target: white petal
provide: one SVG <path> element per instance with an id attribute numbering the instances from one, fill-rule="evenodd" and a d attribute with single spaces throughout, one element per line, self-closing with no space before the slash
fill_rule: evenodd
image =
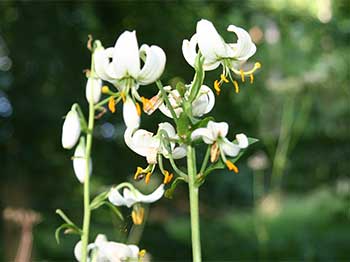
<path id="1" fill-rule="evenodd" d="M 61 139 L 63 148 L 68 149 L 70 149 L 74 147 L 78 140 L 80 136 L 81 130 L 79 115 L 75 109 L 71 109 L 66 116 L 63 126 L 62 131 L 62 137 Z"/>
<path id="2" fill-rule="evenodd" d="M 101 94 L 102 80 L 98 78 L 88 78 L 88 80 L 86 86 L 86 98 L 89 104 L 92 97 L 92 101 L 95 105 L 100 100 Z"/>
<path id="3" fill-rule="evenodd" d="M 183 55 L 186 61 L 193 67 L 195 66 L 195 61 L 197 54 L 196 48 L 197 44 L 197 35 L 195 34 L 191 37 L 190 41 L 186 40 L 188 39 L 184 40 L 183 39 L 182 48 Z"/>
<path id="4" fill-rule="evenodd" d="M 247 136 L 245 134 L 241 133 L 242 134 L 238 134 L 237 133 L 236 138 L 238 142 L 238 146 L 243 149 L 248 147 L 249 143 Z"/>
<path id="5" fill-rule="evenodd" d="M 112 64 L 109 60 L 113 57 L 114 49 L 113 47 L 105 49 L 103 48 L 99 48 L 94 51 L 94 62 L 96 74 L 102 79 L 109 82 L 113 83 L 115 82 L 116 76 L 114 73 L 113 69 Z"/>
<path id="6" fill-rule="evenodd" d="M 73 160 L 73 168 L 76 176 L 81 183 L 84 183 L 85 177 L 87 172 L 86 167 L 85 150 L 86 152 L 85 144 L 84 140 L 81 140 L 78 146 L 76 147 Z M 89 173 L 91 176 L 92 170 L 92 162 L 90 157 L 89 164 Z"/>
<path id="7" fill-rule="evenodd" d="M 183 110 L 182 111 L 181 103 L 182 99 L 179 93 L 175 88 L 173 91 L 172 89 L 168 95 L 168 97 L 169 101 L 174 110 L 177 117 L 180 115 Z M 164 103 L 160 105 L 159 110 L 165 115 L 170 118 L 172 118 L 171 112 L 170 111 L 167 106 Z M 169 86 L 167 86 L 163 88 L 167 88 Z"/>
<path id="8" fill-rule="evenodd" d="M 210 130 L 207 128 L 199 128 L 195 130 L 194 130 L 191 135 L 191 139 L 194 140 L 199 139 L 197 138 L 202 138 L 203 140 L 206 144 L 210 144 L 214 143 L 214 142 L 216 138 L 214 137 L 213 136 L 211 130 Z"/>
<path id="9" fill-rule="evenodd" d="M 131 254 L 130 258 L 138 258 L 139 251 L 139 247 L 135 245 L 128 245 L 129 249 L 131 250 Z"/>
<path id="10" fill-rule="evenodd" d="M 112 188 L 109 193 L 108 198 L 111 203 L 117 206 L 126 206 L 127 204 L 124 198 L 116 188 Z"/>
<path id="11" fill-rule="evenodd" d="M 216 62 L 222 58 L 230 57 L 230 52 L 232 52 L 231 48 L 224 41 L 220 35 L 219 35 L 214 26 L 210 21 L 203 19 L 197 23 L 197 28 L 196 33 L 197 31 L 199 49 L 207 61 L 207 62 L 211 63 Z"/>
<path id="12" fill-rule="evenodd" d="M 223 151 L 225 155 L 233 157 L 237 156 L 240 150 L 240 147 L 237 145 L 229 141 L 228 139 L 224 138 L 222 142 L 221 140 L 220 147 Z"/>
<path id="13" fill-rule="evenodd" d="M 134 129 L 128 128 L 127 128 L 124 134 L 124 139 L 128 147 L 136 153 L 142 156 L 147 157 L 150 153 L 151 151 L 156 150 L 156 152 L 160 145 L 160 140 L 154 137 L 153 138 L 153 133 L 143 129 L 139 129 L 135 131 Z"/>
<path id="14" fill-rule="evenodd" d="M 193 101 L 192 106 L 192 112 L 194 116 L 200 117 L 205 114 L 211 111 L 215 104 L 215 98 L 214 94 L 210 88 L 204 85 L 202 85 L 199 92 L 199 96 Z"/>
<path id="15" fill-rule="evenodd" d="M 233 57 L 236 59 L 243 61 L 247 60 L 249 58 L 253 55 L 254 55 L 256 51 L 256 47 L 251 38 L 248 32 L 241 28 L 233 25 L 230 25 L 227 29 L 228 31 L 233 32 L 236 34 L 238 39 L 236 44 L 231 45 L 233 49 L 234 53 Z"/>
<path id="16" fill-rule="evenodd" d="M 128 128 L 138 128 L 140 125 L 140 117 L 137 111 L 136 106 L 133 101 L 128 95 L 123 106 L 123 117 L 125 124 L 127 127 Z"/>
<path id="17" fill-rule="evenodd" d="M 80 239 L 79 243 L 78 241 L 74 248 L 74 255 L 76 259 L 76 260 L 80 262 L 82 258 L 82 242 Z"/>
<path id="18" fill-rule="evenodd" d="M 187 153 L 186 146 L 182 145 L 177 147 L 176 147 L 173 149 L 172 156 L 174 159 L 180 159 L 186 156 Z"/>
<path id="19" fill-rule="evenodd" d="M 169 138 L 175 138 L 177 137 L 175 129 L 171 124 L 167 122 L 162 122 L 164 123 L 159 123 L 158 126 L 158 131 L 160 130 L 164 130 L 168 134 Z"/>
<path id="20" fill-rule="evenodd" d="M 126 31 L 121 34 L 117 40 L 114 48 L 113 59 L 113 67 L 116 77 L 119 78 L 130 76 L 137 80 L 140 70 L 140 63 L 139 50 L 135 31 L 129 32 L 131 31 Z"/>
<path id="21" fill-rule="evenodd" d="M 164 70 L 165 65 L 166 61 L 166 57 L 164 51 L 159 47 L 154 45 L 150 47 L 147 45 L 142 45 L 140 49 L 140 52 L 145 53 L 146 57 L 145 63 L 140 73 L 138 78 L 138 82 L 142 85 L 146 85 L 154 82 L 159 79 Z"/>
<path id="22" fill-rule="evenodd" d="M 125 261 L 133 255 L 132 251 L 127 245 L 120 243 L 109 241 L 109 242 L 102 244 L 99 248 L 99 258 L 98 262 L 107 262 L 105 261 L 112 262 L 120 262 Z"/>
<path id="23" fill-rule="evenodd" d="M 211 132 L 214 139 L 215 140 L 219 137 L 226 137 L 226 134 L 227 136 L 229 126 L 228 125 L 226 122 L 219 122 L 209 121 L 207 127 Z"/>
<path id="24" fill-rule="evenodd" d="M 147 203 L 152 203 L 160 199 L 163 195 L 165 190 L 164 189 L 164 184 L 161 184 L 154 192 L 148 195 L 144 195 L 140 193 L 140 194 L 139 198 L 140 202 Z"/>
<path id="25" fill-rule="evenodd" d="M 124 188 L 123 191 L 123 197 L 125 201 L 125 205 L 129 208 L 134 204 L 141 201 L 139 199 L 139 194 L 137 194 L 134 192 L 133 192 L 128 188 Z M 139 192 L 137 191 L 136 191 L 137 193 Z"/>
<path id="26" fill-rule="evenodd" d="M 197 39 L 197 35 L 195 34 L 191 37 L 190 41 L 187 40 L 183 40 L 182 49 L 183 54 L 186 61 L 193 67 L 195 66 L 195 62 L 197 54 L 198 54 L 196 50 L 198 42 Z M 215 69 L 220 65 L 220 61 L 209 61 L 206 59 L 204 60 L 203 69 L 206 71 L 214 70 Z"/>

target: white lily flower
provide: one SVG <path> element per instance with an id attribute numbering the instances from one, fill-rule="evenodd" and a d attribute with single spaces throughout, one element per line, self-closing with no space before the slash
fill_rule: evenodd
<path id="1" fill-rule="evenodd" d="M 147 130 L 141 129 L 136 130 L 128 127 L 124 134 L 124 139 L 128 147 L 136 153 L 142 156 L 146 157 L 148 164 L 157 164 L 157 155 L 161 154 L 167 158 L 171 157 L 175 159 L 183 158 L 186 154 L 186 150 L 181 146 L 176 147 L 175 143 L 170 143 L 170 145 L 172 152 L 168 152 L 162 145 L 161 140 L 159 135 L 155 135 Z M 158 134 L 160 130 L 164 130 L 168 134 L 169 138 L 178 139 L 174 127 L 170 123 L 159 123 Z"/>
<path id="2" fill-rule="evenodd" d="M 215 98 L 214 94 L 210 88 L 206 85 L 202 85 L 199 91 L 197 96 L 192 103 L 192 113 L 194 117 L 200 117 L 210 112 L 213 108 L 215 104 Z M 174 109 L 176 115 L 179 116 L 183 110 L 181 104 L 182 106 L 183 99 L 179 93 L 176 89 L 170 91 L 168 97 L 171 105 Z M 159 108 L 162 113 L 171 118 L 172 116 L 170 111 L 163 102 Z M 186 99 L 190 93 L 190 89 L 188 89 L 185 94 Z M 171 89 L 169 86 L 163 87 L 167 90 Z"/>
<path id="3" fill-rule="evenodd" d="M 238 169 L 233 163 L 226 159 L 226 156 L 234 157 L 237 156 L 240 150 L 248 147 L 248 139 L 245 134 L 240 134 L 236 135 L 236 137 L 238 144 L 231 142 L 226 138 L 228 131 L 229 127 L 227 123 L 223 122 L 216 123 L 218 122 L 209 121 L 206 128 L 198 128 L 192 132 L 191 137 L 194 141 L 195 140 L 201 137 L 206 144 L 212 145 L 211 156 L 211 161 L 215 162 L 220 154 L 221 157 L 229 169 L 235 171 L 237 174 Z"/>
<path id="4" fill-rule="evenodd" d="M 81 129 L 80 121 L 78 113 L 75 108 L 74 106 L 73 106 L 66 116 L 63 126 L 62 131 L 62 140 L 61 138 L 63 148 L 68 149 L 70 149 L 74 147 L 80 137 Z"/>
<path id="5" fill-rule="evenodd" d="M 121 96 L 126 97 L 126 102 L 130 97 L 129 101 L 133 101 L 138 107 L 137 101 L 143 102 L 137 91 L 140 85 L 147 85 L 152 83 L 159 79 L 165 68 L 166 57 L 164 51 L 159 47 L 155 45 L 149 46 L 145 44 L 139 48 L 135 31 L 126 31 L 120 35 L 116 42 L 115 46 L 105 49 L 101 46 L 96 49 L 94 53 L 95 69 L 97 74 L 100 78 L 113 84 L 118 90 Z M 142 69 L 140 59 L 145 60 Z"/>
<path id="6" fill-rule="evenodd" d="M 98 101 L 99 102 L 101 96 L 102 80 L 98 78 L 95 78 L 89 77 L 87 81 L 86 88 L 86 98 L 89 103 L 92 97 L 92 100 L 95 105 Z"/>
<path id="7" fill-rule="evenodd" d="M 96 238 L 94 243 L 88 244 L 88 250 L 91 255 L 88 259 L 88 261 L 104 262 L 108 261 L 109 262 L 123 262 L 129 260 L 133 260 L 137 261 L 140 256 L 139 246 L 133 245 L 128 245 L 121 243 L 110 241 L 108 241 L 105 235 L 99 234 Z M 74 253 L 76 260 L 80 262 L 82 258 L 82 243 L 80 240 L 75 246 Z"/>
<path id="8" fill-rule="evenodd" d="M 123 117 L 125 124 L 127 128 L 131 128 L 135 129 L 139 127 L 140 125 L 140 108 L 138 108 L 138 104 L 134 104 L 133 100 L 128 96 L 126 99 L 126 100 L 123 107 Z"/>
<path id="9" fill-rule="evenodd" d="M 84 183 L 86 174 L 86 165 L 85 152 L 86 154 L 85 140 L 83 139 L 81 139 L 77 147 L 76 147 L 73 159 L 73 168 L 76 176 L 80 182 L 80 183 Z M 92 172 L 92 162 L 90 157 L 89 168 L 90 176 Z"/>
<path id="10" fill-rule="evenodd" d="M 216 81 L 214 86 L 217 92 L 220 93 L 220 87 L 223 82 L 229 82 L 227 78 L 228 76 L 233 83 L 237 92 L 239 92 L 238 82 L 232 78 L 230 71 L 240 76 L 243 83 L 245 80 L 245 76 L 250 76 L 251 84 L 254 79 L 253 74 L 257 69 L 261 67 L 261 63 L 255 63 L 254 68 L 248 71 L 245 71 L 240 68 L 243 63 L 256 53 L 256 47 L 251 38 L 248 32 L 241 28 L 234 25 L 229 25 L 227 30 L 236 34 L 237 38 L 237 43 L 226 43 L 216 30 L 213 24 L 209 20 L 202 19 L 197 24 L 196 32 L 189 41 L 184 39 L 182 47 L 183 54 L 187 62 L 193 67 L 194 67 L 197 54 L 197 45 L 204 59 L 203 69 L 207 71 L 216 69 L 221 64 L 223 68 L 220 81 Z"/>
<path id="11" fill-rule="evenodd" d="M 148 195 L 145 195 L 140 192 L 136 189 L 135 188 L 129 189 L 131 188 L 124 187 L 122 195 L 119 191 L 121 189 L 118 186 L 111 189 L 108 198 L 111 203 L 117 206 L 126 206 L 129 208 L 135 204 L 136 203 L 152 203 L 160 199 L 163 195 L 165 190 L 164 189 L 164 184 L 161 184 L 154 192 Z"/>

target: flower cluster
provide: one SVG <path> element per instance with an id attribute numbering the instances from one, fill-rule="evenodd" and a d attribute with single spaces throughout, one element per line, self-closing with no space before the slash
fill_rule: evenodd
<path id="1" fill-rule="evenodd" d="M 68 150 L 76 146 L 73 158 L 73 165 L 76 176 L 81 183 L 88 181 L 87 177 L 92 174 L 92 162 L 90 156 L 94 118 L 99 118 L 108 111 L 104 108 L 105 104 L 111 113 L 115 113 L 118 102 L 123 102 L 123 117 L 126 128 L 124 134 L 125 144 L 135 153 L 145 158 L 147 167 L 137 167 L 134 178 L 138 180 L 144 179 L 147 185 L 158 166 L 163 182 L 150 195 L 144 195 L 129 183 L 122 183 L 99 195 L 86 208 L 94 209 L 105 203 L 119 207 L 124 206 L 134 209 L 131 214 L 134 224 L 142 224 L 144 219 L 144 210 L 141 203 L 151 203 L 157 201 L 167 192 L 167 196 L 171 195 L 179 181 L 188 182 L 192 186 L 202 184 L 209 173 L 218 168 L 227 168 L 235 173 L 239 171 L 235 163 L 246 148 L 255 141 L 242 134 L 237 134 L 234 141 L 230 141 L 228 137 L 229 125 L 224 122 L 215 122 L 212 117 L 205 117 L 214 107 L 216 98 L 212 89 L 204 83 L 206 72 L 222 66 L 220 78 L 214 82 L 213 89 L 219 96 L 222 84 L 232 82 L 235 92 L 239 92 L 238 78 L 244 83 L 248 75 L 251 85 L 254 79 L 254 72 L 262 66 L 258 62 L 248 70 L 243 69 L 244 64 L 257 50 L 249 35 L 244 29 L 233 25 L 228 26 L 227 30 L 236 34 L 238 40 L 234 43 L 226 43 L 210 21 L 203 19 L 197 23 L 196 31 L 190 40 L 183 40 L 182 49 L 184 58 L 195 70 L 194 80 L 188 84 L 179 83 L 175 86 L 163 86 L 159 79 L 163 73 L 166 62 L 165 52 L 159 46 L 142 44 L 140 48 L 134 31 L 126 31 L 119 36 L 113 47 L 104 48 L 100 41 L 95 41 L 92 48 L 92 70 L 87 71 L 86 98 L 89 104 L 90 113 L 88 124 L 78 105 L 74 104 L 65 119 L 62 132 L 62 146 Z M 91 261 L 110 261 L 139 260 L 144 252 L 140 252 L 137 246 L 108 241 L 105 236 L 99 234 L 94 243 L 88 244 L 86 237 L 76 245 L 74 252 L 78 261 L 87 259 L 88 254 Z M 149 115 L 158 110 L 169 118 L 175 125 L 168 122 L 159 123 L 156 133 L 140 128 L 142 111 Z M 192 149 L 201 142 L 207 145 L 207 152 L 202 162 L 201 169 L 196 173 L 196 163 L 190 171 L 190 165 L 197 161 Z M 156 83 L 159 90 L 152 98 L 143 97 L 139 92 L 140 86 L 144 86 Z M 178 167 L 178 160 L 187 157 L 188 168 Z M 172 171 L 165 170 L 163 161 L 169 161 Z M 68 221 L 68 229 L 81 230 Z M 81 135 L 82 131 L 86 133 L 86 139 Z M 95 110 L 101 112 L 95 116 Z M 106 97 L 101 100 L 102 93 Z M 170 183 L 170 188 L 165 189 Z"/>

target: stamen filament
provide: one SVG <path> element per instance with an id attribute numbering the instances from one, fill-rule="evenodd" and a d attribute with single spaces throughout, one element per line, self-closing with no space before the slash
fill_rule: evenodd
<path id="1" fill-rule="evenodd" d="M 252 74 L 250 74 L 250 83 L 253 84 L 254 80 L 254 75 Z"/>
<path id="2" fill-rule="evenodd" d="M 239 93 L 239 86 L 237 81 L 235 80 L 234 79 L 233 84 L 235 89 L 235 93 Z"/>
<path id="3" fill-rule="evenodd" d="M 222 81 L 226 83 L 229 83 L 229 81 L 224 74 L 222 74 L 220 75 L 221 81 Z"/>
<path id="4" fill-rule="evenodd" d="M 152 173 L 150 172 L 148 173 L 147 174 L 145 178 L 145 183 L 148 184 L 150 180 Z"/>
<path id="5" fill-rule="evenodd" d="M 241 80 L 243 82 L 245 82 L 245 77 L 244 72 L 241 68 L 240 70 Z"/>
<path id="6" fill-rule="evenodd" d="M 134 180 L 140 179 L 139 178 L 141 173 L 142 174 L 143 173 L 143 169 L 141 167 L 137 167 L 137 169 L 134 175 Z"/>

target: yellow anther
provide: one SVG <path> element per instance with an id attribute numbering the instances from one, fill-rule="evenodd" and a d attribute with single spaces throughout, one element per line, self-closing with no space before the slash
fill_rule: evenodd
<path id="1" fill-rule="evenodd" d="M 145 178 L 145 183 L 148 184 L 150 180 L 152 173 L 150 172 L 148 172 Z"/>
<path id="2" fill-rule="evenodd" d="M 221 81 L 222 81 L 226 83 L 229 83 L 229 81 L 224 74 L 222 74 L 220 75 Z"/>
<path id="3" fill-rule="evenodd" d="M 216 92 L 217 95 L 219 95 L 221 91 L 220 86 L 220 84 L 218 80 L 215 80 L 214 83 L 214 88 Z"/>
<path id="4" fill-rule="evenodd" d="M 210 159 L 211 163 L 213 163 L 217 161 L 219 157 L 220 153 L 220 149 L 217 142 L 216 142 L 212 144 L 210 151 Z"/>
<path id="5" fill-rule="evenodd" d="M 138 256 L 140 258 L 144 257 L 146 253 L 146 251 L 147 250 L 143 249 L 139 251 Z"/>
<path id="6" fill-rule="evenodd" d="M 131 214 L 132 219 L 134 224 L 137 225 L 141 225 L 143 221 L 144 217 L 144 208 L 140 207 L 136 207 L 135 209 L 135 206 Z"/>
<path id="7" fill-rule="evenodd" d="M 141 97 L 141 99 L 143 106 L 143 111 L 146 112 L 151 111 L 149 110 L 154 110 L 154 105 L 151 101 L 151 100 L 144 97 Z"/>
<path id="8" fill-rule="evenodd" d="M 102 90 L 102 93 L 106 94 L 110 92 L 110 90 L 108 86 L 105 85 L 103 86 L 101 92 Z"/>
<path id="9" fill-rule="evenodd" d="M 231 171 L 235 171 L 233 172 L 237 173 L 239 172 L 238 167 L 229 160 L 226 160 L 226 164 L 227 168 Z"/>
<path id="10" fill-rule="evenodd" d="M 165 170 L 164 173 L 164 177 L 163 184 L 167 184 L 170 183 L 173 177 L 173 174 L 168 172 L 168 171 Z"/>
<path id="11" fill-rule="evenodd" d="M 235 90 L 236 93 L 239 93 L 239 86 L 237 81 L 235 80 L 234 79 L 233 83 Z"/>
<path id="12" fill-rule="evenodd" d="M 122 93 L 121 91 L 120 95 L 122 99 L 123 103 L 125 103 L 126 99 L 126 97 L 123 91 Z"/>
<path id="13" fill-rule="evenodd" d="M 137 167 L 137 169 L 134 175 L 134 180 L 138 180 L 140 178 L 140 174 L 144 173 L 143 172 L 143 169 L 141 167 Z"/>
<path id="14" fill-rule="evenodd" d="M 253 84 L 254 80 L 254 75 L 252 74 L 250 74 L 250 83 Z"/>
<path id="15" fill-rule="evenodd" d="M 260 62 L 256 62 L 254 66 L 256 69 L 262 68 L 261 67 L 261 63 Z"/>
<path id="16" fill-rule="evenodd" d="M 108 107 L 111 112 L 114 113 L 115 113 L 116 109 L 116 106 L 114 97 L 111 96 L 109 99 L 108 103 Z"/>
<path id="17" fill-rule="evenodd" d="M 136 102 L 135 104 L 137 113 L 140 117 L 142 112 L 141 109 L 139 103 Z"/>
<path id="18" fill-rule="evenodd" d="M 240 70 L 241 80 L 243 82 L 245 82 L 245 77 L 244 72 L 241 68 Z"/>

